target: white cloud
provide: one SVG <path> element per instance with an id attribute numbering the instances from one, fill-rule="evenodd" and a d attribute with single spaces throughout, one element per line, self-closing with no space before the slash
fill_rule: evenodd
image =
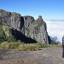
<path id="1" fill-rule="evenodd" d="M 47 30 L 49 35 L 52 36 L 57 36 L 59 41 L 62 41 L 62 37 L 64 34 L 64 22 L 59 21 L 61 22 L 56 21 L 58 22 L 53 21 L 55 22 L 51 21 L 46 21 L 47 25 Z"/>

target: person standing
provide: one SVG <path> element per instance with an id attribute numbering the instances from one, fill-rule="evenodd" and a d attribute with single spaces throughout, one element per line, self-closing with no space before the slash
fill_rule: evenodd
<path id="1" fill-rule="evenodd" d="M 63 51 L 62 49 L 63 53 L 62 51 L 62 56 L 64 59 L 64 35 L 62 38 L 62 47 Z"/>

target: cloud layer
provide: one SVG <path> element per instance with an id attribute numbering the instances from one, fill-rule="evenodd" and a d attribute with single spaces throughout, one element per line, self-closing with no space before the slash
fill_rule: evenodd
<path id="1" fill-rule="evenodd" d="M 64 22 L 58 21 L 46 21 L 47 25 L 47 30 L 49 35 L 52 36 L 57 36 L 58 38 L 58 40 L 62 42 L 62 37 L 64 34 Z"/>

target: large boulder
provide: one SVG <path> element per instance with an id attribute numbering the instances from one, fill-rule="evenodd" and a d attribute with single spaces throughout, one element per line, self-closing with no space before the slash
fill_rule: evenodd
<path id="1" fill-rule="evenodd" d="M 14 31 L 15 32 L 15 31 L 19 31 L 19 32 L 16 32 L 16 35 L 15 36 L 18 35 L 17 33 L 20 33 L 24 35 L 27 37 L 31 38 L 39 42 L 41 42 L 41 43 L 48 43 L 48 33 L 47 33 L 47 27 L 46 27 L 46 23 L 43 20 L 41 16 L 38 17 L 38 19 L 36 20 L 32 16 L 22 16 L 19 14 L 14 12 L 10 12 L 0 9 L 0 24 L 3 24 L 9 26 L 10 29 L 16 30 Z M 22 35 L 21 36 L 19 35 L 18 37 L 22 37 Z M 13 35 L 14 36 L 14 35 Z M 25 40 L 25 39 L 24 40 Z"/>

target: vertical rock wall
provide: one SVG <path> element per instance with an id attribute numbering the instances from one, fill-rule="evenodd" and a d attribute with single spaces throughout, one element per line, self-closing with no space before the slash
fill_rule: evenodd
<path id="1" fill-rule="evenodd" d="M 32 38 L 33 39 L 37 40 L 39 42 L 44 43 L 48 43 L 48 36 L 46 23 L 44 22 L 41 16 L 38 16 L 40 17 L 36 20 L 34 20 L 34 18 L 30 16 L 25 16 L 24 19 L 24 23 L 25 35 Z"/>
<path id="2" fill-rule="evenodd" d="M 30 38 L 34 39 L 39 42 L 44 43 L 48 43 L 48 36 L 46 24 L 43 20 L 41 16 L 40 15 L 36 21 L 32 16 L 21 16 L 20 14 L 13 12 L 8 12 L 4 10 L 0 9 L 0 24 L 5 24 L 12 28 L 13 29 L 19 31 L 24 35 Z M 22 37 L 21 35 L 20 37 Z"/>

